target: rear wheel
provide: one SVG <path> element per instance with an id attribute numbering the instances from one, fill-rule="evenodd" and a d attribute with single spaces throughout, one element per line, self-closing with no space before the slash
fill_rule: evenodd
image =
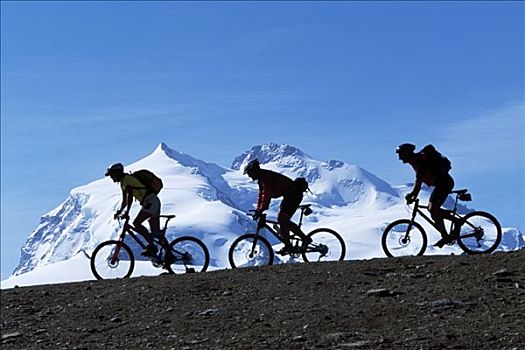
<path id="1" fill-rule="evenodd" d="M 128 278 L 133 272 L 135 261 L 134 256 L 130 248 L 125 243 L 114 240 L 110 240 L 102 243 L 96 247 L 92 254 L 90 264 L 92 272 L 97 279 Z"/>
<path id="2" fill-rule="evenodd" d="M 302 254 L 303 260 L 307 262 L 316 261 L 339 261 L 345 259 L 346 249 L 344 240 L 336 231 L 326 228 L 320 228 L 310 232 L 307 236 L 312 241 Z"/>
<path id="3" fill-rule="evenodd" d="M 232 244 L 229 251 L 229 260 L 232 268 L 259 266 L 272 265 L 274 257 L 273 249 L 267 239 L 261 236 L 254 234 L 246 234 L 237 238 Z"/>
<path id="4" fill-rule="evenodd" d="M 180 237 L 174 240 L 170 244 L 171 250 L 174 256 L 175 260 L 169 267 L 173 273 L 198 272 L 203 272 L 207 270 L 210 260 L 209 252 L 205 244 L 200 240 L 194 237 L 188 236 Z"/>
<path id="5" fill-rule="evenodd" d="M 501 241 L 502 237 L 502 232 L 500 224 L 495 217 L 488 213 L 479 211 L 475 211 L 464 216 L 460 224 L 460 230 L 457 242 L 463 251 L 469 254 L 491 253 L 497 248 Z"/>
<path id="6" fill-rule="evenodd" d="M 385 253 L 388 257 L 409 256 L 420 256 L 424 254 L 427 246 L 427 236 L 422 226 L 416 222 L 406 219 L 402 219 L 393 222 L 387 226 L 382 235 L 382 247 Z"/>

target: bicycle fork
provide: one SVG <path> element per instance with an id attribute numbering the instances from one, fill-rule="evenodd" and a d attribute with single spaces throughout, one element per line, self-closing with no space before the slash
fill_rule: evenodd
<path id="1" fill-rule="evenodd" d="M 120 237 L 116 246 L 109 260 L 111 266 L 118 264 L 119 260 L 119 254 L 121 247 L 122 249 L 123 241 L 123 237 Z"/>
<path id="2" fill-rule="evenodd" d="M 401 238 L 401 242 L 402 244 L 406 244 L 410 239 L 410 233 L 418 211 L 419 201 L 419 199 L 418 198 L 415 202 L 414 208 L 413 210 L 411 219 L 409 224 L 408 224 L 406 232 L 404 237 Z"/>
<path id="3" fill-rule="evenodd" d="M 126 220 L 122 229 L 121 235 L 120 233 L 117 243 L 118 242 L 109 260 L 109 262 L 111 266 L 118 265 L 119 259 L 119 254 L 122 247 L 124 243 L 124 239 L 127 231 L 128 229 L 128 221 Z"/>
<path id="4" fill-rule="evenodd" d="M 252 246 L 250 250 L 249 257 L 251 260 L 254 257 L 258 240 L 259 234 L 259 228 L 257 228 L 257 230 L 255 234 L 255 237 L 252 243 Z"/>

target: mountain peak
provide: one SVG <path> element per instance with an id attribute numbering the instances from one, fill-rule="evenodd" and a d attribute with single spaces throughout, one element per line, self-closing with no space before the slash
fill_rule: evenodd
<path id="1" fill-rule="evenodd" d="M 166 143 L 163 142 L 159 143 L 159 144 L 151 155 L 162 156 L 178 161 L 185 161 L 189 158 L 193 159 L 192 157 L 183 153 L 179 152 L 174 149 L 169 147 Z"/>
<path id="2" fill-rule="evenodd" d="M 155 149 L 153 153 L 161 153 L 168 154 L 174 151 L 165 143 L 161 141 Z"/>
<path id="3" fill-rule="evenodd" d="M 238 170 L 245 164 L 254 159 L 258 159 L 261 164 L 273 163 L 284 164 L 290 164 L 291 162 L 303 164 L 306 159 L 312 159 L 309 155 L 305 153 L 301 150 L 291 145 L 284 144 L 269 143 L 252 147 L 251 150 L 247 151 L 235 158 L 231 166 L 232 169 Z"/>
<path id="4" fill-rule="evenodd" d="M 209 163 L 196 158 L 188 154 L 181 152 L 169 147 L 165 142 L 161 142 L 150 156 L 146 157 L 154 161 L 156 165 L 162 164 L 163 160 L 167 160 L 176 162 L 185 167 L 194 168 L 193 172 L 202 172 L 206 173 L 210 171 L 217 173 L 223 173 L 225 169 L 213 163 Z"/>

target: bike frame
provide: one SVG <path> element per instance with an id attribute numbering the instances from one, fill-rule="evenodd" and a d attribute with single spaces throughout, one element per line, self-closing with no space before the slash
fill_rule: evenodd
<path id="1" fill-rule="evenodd" d="M 262 214 L 258 221 L 255 235 L 257 236 L 261 235 L 259 233 L 261 229 L 266 229 L 281 242 L 283 242 L 282 237 L 273 227 L 268 224 L 278 225 L 279 227 L 279 222 L 272 220 L 268 220 L 266 214 Z M 300 219 L 298 225 L 299 229 L 301 228 L 304 215 L 304 211 L 309 207 L 309 205 L 307 206 L 300 206 L 301 212 Z M 294 237 L 296 235 L 292 232 L 290 232 L 290 238 Z"/>
<path id="2" fill-rule="evenodd" d="M 429 205 L 424 206 L 419 204 L 419 199 L 416 199 L 412 213 L 412 215 L 409 226 L 407 230 L 405 238 L 408 238 L 410 232 L 413 224 L 418 213 L 422 217 L 433 227 L 439 232 L 439 229 L 436 224 L 434 220 L 425 214 L 420 208 L 427 209 L 425 210 L 429 211 Z M 462 225 L 463 223 L 461 222 L 462 218 L 457 212 L 457 206 L 459 199 L 463 192 L 464 191 L 452 191 L 452 193 L 456 194 L 455 202 L 453 210 L 446 210 L 451 215 L 442 219 L 448 220 L 452 223 L 448 232 L 445 232 L 450 235 L 454 231 L 455 225 Z M 476 235 L 474 234 L 463 235 L 462 238 L 472 237 Z M 466 223 L 473 228 L 475 227 L 467 221 Z M 466 189 L 464 192 L 466 193 Z"/>
<path id="3" fill-rule="evenodd" d="M 138 236 L 142 236 L 133 225 L 129 224 L 129 217 L 127 217 L 124 222 L 123 227 L 118 239 L 118 244 L 115 250 L 111 259 L 111 263 L 115 263 L 118 257 L 121 248 L 127 233 L 142 249 L 146 249 L 147 245 Z M 164 226 L 160 231 L 160 235 L 165 235 L 168 223 L 173 216 L 159 216 L 166 219 Z M 158 245 L 159 245 L 161 249 L 164 249 L 158 238 L 153 237 L 153 242 Z M 179 252 L 173 248 L 172 251 L 178 254 L 183 255 L 184 253 Z"/>

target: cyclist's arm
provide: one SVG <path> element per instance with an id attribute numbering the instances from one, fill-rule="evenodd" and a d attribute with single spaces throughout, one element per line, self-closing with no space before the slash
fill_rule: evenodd
<path id="1" fill-rule="evenodd" d="M 126 216 L 129 212 L 133 199 L 133 194 L 132 192 L 133 190 L 131 186 L 126 186 L 125 190 L 123 187 L 122 192 L 122 201 L 121 206 L 117 213 L 117 215 L 121 213 L 125 208 L 126 210 L 125 214 Z"/>
<path id="2" fill-rule="evenodd" d="M 422 180 L 420 177 L 416 177 L 416 181 L 412 190 L 410 194 L 414 199 L 418 197 L 420 191 L 422 186 Z"/>
<path id="3" fill-rule="evenodd" d="M 124 189 L 123 194 L 124 196 L 122 206 L 126 208 L 125 215 L 128 215 L 129 212 L 133 201 L 133 188 L 130 186 L 126 186 L 125 191 Z"/>
<path id="4" fill-rule="evenodd" d="M 262 182 L 259 185 L 259 193 L 257 206 L 256 210 L 262 212 L 269 208 L 269 204 L 271 199 L 269 193 L 268 185 Z"/>

